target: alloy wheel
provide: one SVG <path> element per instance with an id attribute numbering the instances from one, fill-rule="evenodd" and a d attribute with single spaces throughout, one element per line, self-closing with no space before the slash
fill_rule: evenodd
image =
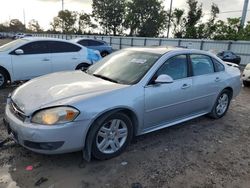
<path id="1" fill-rule="evenodd" d="M 128 129 L 126 124 L 123 120 L 119 119 L 111 119 L 110 121 L 102 125 L 97 134 L 96 139 L 96 144 L 99 151 L 105 154 L 112 154 L 118 151 L 125 143 L 127 139 L 128 133 Z"/>
<path id="2" fill-rule="evenodd" d="M 220 116 L 225 113 L 228 107 L 229 101 L 229 95 L 228 97 L 227 93 L 224 93 L 219 97 L 217 106 L 216 107 L 216 113 Z"/>

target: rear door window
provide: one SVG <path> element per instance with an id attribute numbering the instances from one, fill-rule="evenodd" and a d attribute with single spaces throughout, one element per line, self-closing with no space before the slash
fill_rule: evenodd
<path id="1" fill-rule="evenodd" d="M 103 45 L 103 43 L 98 41 L 90 40 L 89 42 L 89 46 L 99 46 Z"/>
<path id="2" fill-rule="evenodd" d="M 193 70 L 193 76 L 197 76 L 201 75 L 214 73 L 214 66 L 212 60 L 209 56 L 198 54 L 194 54 L 190 55 L 190 58 Z"/>
<path id="3" fill-rule="evenodd" d="M 79 40 L 81 41 L 77 42 L 83 46 L 89 46 L 89 40 L 87 40 L 83 39 L 85 40 Z"/>
<path id="4" fill-rule="evenodd" d="M 225 69 L 224 65 L 215 59 L 213 59 L 214 64 L 215 72 L 220 72 L 225 70 Z"/>
<path id="5" fill-rule="evenodd" d="M 59 41 L 52 41 L 50 44 L 51 53 L 62 53 L 73 52 L 77 52 L 81 50 L 82 49 L 78 46 L 70 43 Z"/>

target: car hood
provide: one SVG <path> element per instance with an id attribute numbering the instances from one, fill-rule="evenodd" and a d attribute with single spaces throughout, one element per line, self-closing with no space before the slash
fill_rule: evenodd
<path id="1" fill-rule="evenodd" d="M 62 100 L 67 99 L 72 99 L 78 96 L 83 96 L 82 99 L 87 98 L 118 89 L 120 89 L 129 86 L 114 83 L 100 79 L 82 72 L 80 71 L 72 71 L 66 72 L 55 73 L 44 76 L 31 80 L 19 87 L 12 93 L 11 98 L 16 105 L 27 115 L 29 115 L 35 111 L 39 109 L 53 105 L 53 103 L 57 103 Z M 67 105 L 66 103 L 61 105 Z"/>

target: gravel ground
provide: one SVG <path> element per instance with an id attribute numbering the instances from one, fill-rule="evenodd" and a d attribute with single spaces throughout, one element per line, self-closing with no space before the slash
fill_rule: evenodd
<path id="1" fill-rule="evenodd" d="M 81 188 L 95 187 L 112 188 L 130 187 L 137 188 L 143 187 L 154 188 L 161 187 L 196 188 L 200 187 L 209 188 L 231 187 L 233 188 L 250 187 L 250 120 L 250 88 L 242 88 L 240 95 L 232 102 L 229 110 L 226 116 L 218 120 L 212 120 L 206 117 L 202 117 L 152 133 L 137 137 L 134 140 L 123 154 L 113 159 L 105 161 L 91 161 L 90 163 L 82 162 L 81 152 L 67 154 L 46 156 L 31 152 L 11 142 L 0 148 L 0 188 L 11 187 L 21 187 L 25 188 L 36 187 L 36 182 L 42 178 L 44 180 L 39 187 L 50 188 L 78 187 Z M 9 93 L 16 87 L 12 86 L 8 88 L 0 91 L 0 117 L 2 119 L 6 98 Z M 6 138 L 7 135 L 2 122 L 0 122 L 0 140 Z M 26 166 L 33 165 L 33 170 L 27 171 Z"/>
<path id="2" fill-rule="evenodd" d="M 27 188 L 34 187 L 36 182 L 41 178 L 48 179 L 39 187 L 105 187 L 118 187 L 151 187 L 188 187 L 192 188 L 201 187 L 207 188 L 218 187 L 250 187 L 250 131 L 249 124 L 250 118 L 249 114 L 250 110 L 250 88 L 243 88 L 237 99 L 232 101 L 230 108 L 227 114 L 224 118 L 217 120 L 212 120 L 206 117 L 201 117 L 185 123 L 142 136 L 137 137 L 134 140 L 123 154 L 116 158 L 106 161 L 94 161 L 87 163 L 81 161 L 81 152 L 67 154 L 46 156 L 31 152 L 11 142 L 0 148 L 0 168 L 5 172 L 5 176 L 0 174 L 0 187 L 7 187 L 7 185 L 16 182 L 17 186 Z M 14 87 L 11 87 L 0 91 L 0 118 L 2 118 L 6 98 L 8 93 L 12 91 Z M 6 132 L 1 121 L 0 126 L 0 139 L 7 136 Z M 32 171 L 27 171 L 26 167 L 30 165 L 34 166 Z M 7 175 L 11 177 L 13 182 L 5 180 Z"/>

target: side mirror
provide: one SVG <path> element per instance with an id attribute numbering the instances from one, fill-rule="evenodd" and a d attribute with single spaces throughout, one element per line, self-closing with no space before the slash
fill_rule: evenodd
<path id="1" fill-rule="evenodd" d="M 24 51 L 22 49 L 19 49 L 15 50 L 15 52 L 16 55 L 20 55 L 24 54 Z"/>
<path id="2" fill-rule="evenodd" d="M 162 75 L 159 75 L 155 81 L 156 85 L 158 82 L 159 84 L 164 83 L 173 83 L 174 80 L 173 79 L 171 76 L 164 74 L 160 74 Z"/>

